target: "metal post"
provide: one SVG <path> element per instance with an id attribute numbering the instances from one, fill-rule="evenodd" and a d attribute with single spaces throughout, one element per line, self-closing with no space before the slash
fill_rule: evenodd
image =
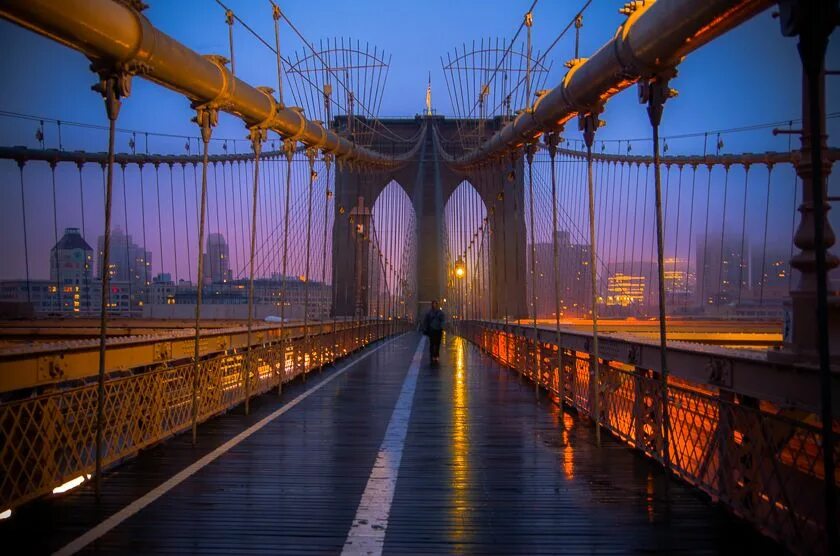
<path id="1" fill-rule="evenodd" d="M 826 199 L 826 179 L 831 167 L 823 155 L 826 138 L 824 134 L 825 106 L 825 72 L 824 63 L 829 37 L 837 23 L 840 12 L 837 0 L 818 2 L 787 0 L 780 3 L 782 34 L 786 36 L 799 35 L 798 49 L 803 66 L 803 103 L 802 160 L 796 167 L 803 184 L 802 218 L 795 237 L 795 244 L 803 250 L 791 262 L 801 273 L 801 281 L 795 292 L 791 292 L 794 306 L 794 341 L 797 348 L 812 349 L 814 332 L 816 336 L 816 348 L 820 371 L 822 444 L 824 475 L 824 500 L 827 553 L 840 553 L 840 538 L 837 521 L 837 494 L 835 480 L 833 414 L 831 390 L 832 379 L 830 345 L 832 334 L 829 325 L 829 310 L 827 276 L 829 270 L 836 267 L 840 261 L 826 251 L 834 242 L 834 234 L 826 216 L 830 207 Z M 798 321 L 812 310 L 816 301 L 816 330 L 805 323 L 806 334 L 797 334 Z"/>

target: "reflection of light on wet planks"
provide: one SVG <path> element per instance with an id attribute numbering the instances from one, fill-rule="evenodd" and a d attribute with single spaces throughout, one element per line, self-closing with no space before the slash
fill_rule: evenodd
<path id="1" fill-rule="evenodd" d="M 465 357 L 466 359 L 467 342 L 462 338 L 458 337 L 454 339 L 456 348 L 455 371 L 453 375 L 452 441 L 451 447 L 452 473 L 451 485 L 452 489 L 452 504 L 453 520 L 457 525 L 454 530 L 455 540 L 463 540 L 465 520 L 468 515 L 468 486 L 470 478 L 469 445 L 469 417 L 467 383 Z"/>

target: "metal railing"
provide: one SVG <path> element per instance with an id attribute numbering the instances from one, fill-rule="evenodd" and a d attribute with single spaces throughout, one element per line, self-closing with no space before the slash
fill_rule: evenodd
<path id="1" fill-rule="evenodd" d="M 25 399 L 0 404 L 0 510 L 13 508 L 53 491 L 56 487 L 79 477 L 89 477 L 94 472 L 96 444 L 97 383 L 74 381 Z M 197 404 L 197 422 L 203 422 L 244 402 L 247 384 L 249 397 L 264 393 L 303 374 L 332 362 L 372 342 L 404 330 L 408 325 L 400 321 L 374 321 L 355 326 L 261 343 L 250 351 L 230 349 L 203 356 L 195 389 Z M 151 368 L 110 374 L 105 383 L 105 423 L 103 429 L 103 467 L 113 466 L 152 445 L 189 429 L 192 424 L 192 404 L 194 388 L 194 362 L 188 359 L 158 364 Z M 250 385 L 246 383 L 245 363 L 249 358 Z"/>
<path id="2" fill-rule="evenodd" d="M 822 462 L 822 437 L 818 416 L 802 412 L 799 419 L 781 415 L 773 404 L 714 387 L 669 376 L 667 391 L 668 431 L 664 428 L 662 383 L 657 371 L 601 358 L 598 423 L 615 437 L 664 465 L 676 476 L 701 490 L 717 502 L 796 553 L 826 553 L 823 495 L 826 475 Z M 569 406 L 593 420 L 595 388 L 590 378 L 590 353 L 557 347 L 555 343 L 525 337 L 525 328 L 511 327 L 507 331 L 481 321 L 458 322 L 456 333 L 471 341 L 500 362 L 527 377 L 560 398 Z M 840 466 L 834 469 L 835 480 L 840 477 Z M 834 460 L 840 461 L 839 449 Z"/>

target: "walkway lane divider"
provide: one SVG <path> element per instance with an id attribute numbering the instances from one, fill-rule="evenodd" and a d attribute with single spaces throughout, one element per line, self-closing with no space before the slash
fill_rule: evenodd
<path id="1" fill-rule="evenodd" d="M 390 345 L 403 336 L 402 334 L 365 353 L 356 359 L 347 363 L 335 372 L 311 388 L 302 393 L 281 407 L 201 458 L 149 492 L 123 508 L 54 553 L 55 556 L 66 556 L 75 554 L 119 525 L 155 501 L 248 438 L 282 415 L 292 409 L 308 397 L 346 372 L 358 363 L 366 359 L 381 349 Z"/>
<path id="2" fill-rule="evenodd" d="M 377 556 L 382 554 L 387 527 L 413 404 L 419 370 L 426 341 L 425 335 L 420 341 L 413 357 L 375 462 L 342 551 L 342 556 Z"/>

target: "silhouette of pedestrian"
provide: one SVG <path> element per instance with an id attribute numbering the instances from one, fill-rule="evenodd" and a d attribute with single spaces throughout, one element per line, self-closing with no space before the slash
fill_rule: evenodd
<path id="1" fill-rule="evenodd" d="M 431 308 L 425 316 L 423 326 L 423 333 L 429 337 L 430 363 L 437 363 L 439 360 L 440 347 L 442 339 L 443 330 L 446 319 L 445 314 L 439 307 L 437 299 L 431 301 Z"/>

